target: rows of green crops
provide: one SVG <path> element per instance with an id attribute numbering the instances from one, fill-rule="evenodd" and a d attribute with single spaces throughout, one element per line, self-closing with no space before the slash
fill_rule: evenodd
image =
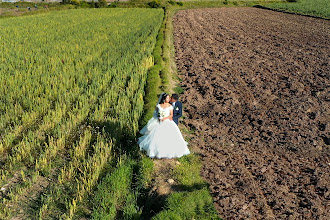
<path id="1" fill-rule="evenodd" d="M 163 10 L 143 9 L 83 9 L 49 13 L 34 16 L 0 19 L 0 159 L 0 219 L 6 219 L 11 217 L 28 218 L 37 216 L 41 218 L 51 219 L 55 218 L 72 219 L 80 206 L 90 195 L 100 177 L 110 162 L 120 139 L 136 132 L 138 128 L 138 122 L 143 110 L 143 99 L 147 70 L 153 63 L 151 54 L 163 16 Z"/>
<path id="2" fill-rule="evenodd" d="M 296 13 L 311 15 L 326 18 L 330 18 L 330 1 L 328 0 L 296 0 L 296 2 L 293 2 L 277 3 L 268 4 L 267 7 L 283 10 Z"/>

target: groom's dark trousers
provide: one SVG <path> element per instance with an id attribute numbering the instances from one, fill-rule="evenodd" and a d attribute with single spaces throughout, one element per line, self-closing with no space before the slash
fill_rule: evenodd
<path id="1" fill-rule="evenodd" d="M 178 126 L 178 120 L 182 115 L 182 103 L 180 101 L 176 101 L 175 104 L 173 111 L 173 120 Z"/>

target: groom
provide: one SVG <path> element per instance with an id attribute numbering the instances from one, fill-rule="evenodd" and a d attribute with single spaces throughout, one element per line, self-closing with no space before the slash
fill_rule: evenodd
<path id="1" fill-rule="evenodd" d="M 182 115 L 182 103 L 179 101 L 178 100 L 179 97 L 178 94 L 172 94 L 170 102 L 172 103 L 173 109 L 173 120 L 178 126 L 178 120 Z"/>

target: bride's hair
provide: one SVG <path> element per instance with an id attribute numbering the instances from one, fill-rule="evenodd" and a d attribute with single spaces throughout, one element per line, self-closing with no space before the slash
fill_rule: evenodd
<path id="1" fill-rule="evenodd" d="M 163 93 L 160 101 L 159 104 L 161 104 L 165 103 L 165 100 L 168 95 L 169 97 L 169 94 L 168 93 L 164 93 L 164 95 Z"/>

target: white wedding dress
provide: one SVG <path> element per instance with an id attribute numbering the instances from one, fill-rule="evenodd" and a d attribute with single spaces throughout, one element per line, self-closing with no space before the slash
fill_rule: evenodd
<path id="1" fill-rule="evenodd" d="M 145 136 L 140 137 L 138 141 L 141 150 L 145 150 L 148 156 L 152 158 L 178 158 L 182 156 L 190 153 L 190 152 L 184 139 L 178 127 L 174 121 L 168 119 L 164 121 L 159 122 L 158 119 L 157 111 L 155 111 L 153 117 L 149 121 L 145 127 L 141 129 L 140 133 Z M 157 107 L 161 116 L 164 117 L 168 117 L 170 114 L 170 110 L 174 108 L 171 106 L 166 108 L 162 108 L 158 103 Z"/>

